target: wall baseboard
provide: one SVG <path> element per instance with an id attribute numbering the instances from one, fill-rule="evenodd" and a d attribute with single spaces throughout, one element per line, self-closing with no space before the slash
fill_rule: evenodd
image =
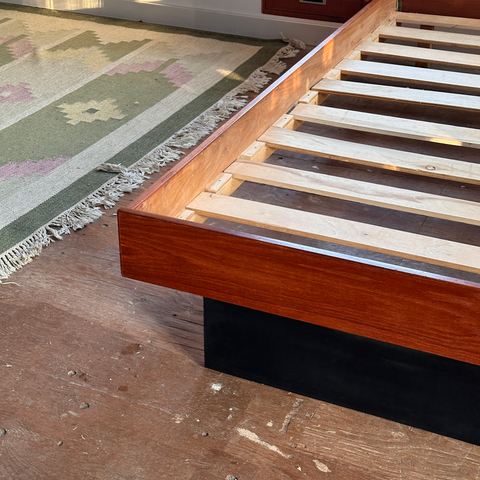
<path id="1" fill-rule="evenodd" d="M 254 14 L 250 15 L 167 5 L 155 3 L 139 3 L 131 1 L 107 0 L 48 0 L 2 0 L 6 3 L 46 8 L 53 3 L 56 10 L 64 10 L 75 11 L 80 13 L 161 24 L 215 32 L 267 39 L 280 38 L 280 31 L 290 38 L 297 38 L 309 45 L 316 45 L 320 43 L 334 31 L 341 24 L 335 23 L 260 14 Z M 98 8 L 76 8 L 86 4 L 90 6 L 98 3 Z"/>

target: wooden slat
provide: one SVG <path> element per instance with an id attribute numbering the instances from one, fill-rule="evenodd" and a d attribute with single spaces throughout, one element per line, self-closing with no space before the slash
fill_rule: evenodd
<path id="1" fill-rule="evenodd" d="M 318 92 L 310 91 L 308 92 L 299 99 L 299 103 L 318 104 Z"/>
<path id="2" fill-rule="evenodd" d="M 357 49 L 365 55 L 369 55 L 406 60 L 423 61 L 430 63 L 469 68 L 480 68 L 480 55 L 455 52 L 449 52 L 441 50 L 429 49 L 375 42 L 370 42 L 366 41 L 358 45 Z"/>
<path id="3" fill-rule="evenodd" d="M 274 126 L 287 129 L 293 129 L 293 130 L 297 129 L 301 122 L 296 121 L 296 119 L 292 116 L 287 114 L 283 114 L 275 123 L 273 123 Z"/>
<path id="4" fill-rule="evenodd" d="M 199 215 L 217 218 L 326 241 L 332 241 L 349 246 L 434 264 L 473 272 L 480 273 L 480 248 L 472 246 L 361 223 L 252 201 L 202 192 L 194 201 L 189 204 L 188 208 L 196 211 Z"/>
<path id="5" fill-rule="evenodd" d="M 207 191 L 211 193 L 219 193 L 220 190 L 224 188 L 226 184 L 232 181 L 232 175 L 224 173 L 222 173 L 211 186 L 206 188 L 206 192 Z"/>
<path id="6" fill-rule="evenodd" d="M 224 195 L 230 195 L 240 186 L 242 182 L 233 178 L 233 176 L 225 173 L 219 175 L 219 177 L 214 183 L 214 184 L 204 190 L 211 193 L 216 193 Z"/>
<path id="7" fill-rule="evenodd" d="M 193 218 L 196 215 L 194 211 L 186 209 L 178 216 L 179 219 L 184 220 L 189 220 Z"/>
<path id="8" fill-rule="evenodd" d="M 442 87 L 446 85 L 455 88 L 480 91 L 480 75 L 432 69 L 417 68 L 413 67 L 365 61 L 344 59 L 336 68 L 342 70 L 342 74 L 349 75 L 357 75 L 366 77 L 399 81 L 431 86 Z"/>
<path id="9" fill-rule="evenodd" d="M 270 148 L 261 142 L 256 141 L 240 154 L 239 158 L 254 161 L 263 162 L 272 154 L 274 150 Z"/>
<path id="10" fill-rule="evenodd" d="M 448 32 L 423 29 L 390 26 L 386 25 L 382 25 L 376 31 L 380 36 L 380 38 L 407 41 L 412 41 L 424 43 L 458 47 L 473 48 L 477 49 L 480 48 L 480 36 L 468 34 L 452 33 Z"/>
<path id="11" fill-rule="evenodd" d="M 322 80 L 312 88 L 317 91 L 324 93 L 351 96 L 414 104 L 419 104 L 448 108 L 480 111 L 480 98 L 476 96 L 432 91 L 380 85 L 369 84 L 357 82 L 339 81 L 325 79 Z"/>
<path id="12" fill-rule="evenodd" d="M 263 141 L 274 148 L 280 148 L 342 161 L 352 162 L 365 165 L 397 171 L 476 184 L 480 184 L 480 165 L 467 162 L 458 161 L 432 156 L 355 143 L 271 127 L 259 138 Z"/>
<path id="13" fill-rule="evenodd" d="M 321 106 L 302 104 L 298 104 L 291 113 L 299 120 L 367 132 L 439 143 L 470 147 L 475 148 L 480 148 L 480 131 L 475 129 L 415 120 L 400 118 Z"/>
<path id="14" fill-rule="evenodd" d="M 395 16 L 397 22 L 418 25 L 429 25 L 450 28 L 458 28 L 478 31 L 480 34 L 480 20 L 478 19 L 447 16 L 433 15 L 412 13 L 400 12 L 396 12 Z"/>
<path id="15" fill-rule="evenodd" d="M 480 204 L 473 202 L 415 191 L 339 177 L 268 164 L 260 164 L 256 162 L 236 161 L 225 171 L 238 180 L 253 182 L 345 200 L 439 218 L 476 225 L 480 225 Z"/>

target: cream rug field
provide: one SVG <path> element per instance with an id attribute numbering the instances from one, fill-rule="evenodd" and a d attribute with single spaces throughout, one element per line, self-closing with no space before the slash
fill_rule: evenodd
<path id="1" fill-rule="evenodd" d="M 295 55 L 294 49 L 278 41 L 264 41 L 139 23 L 0 4 L 0 281 L 28 262 L 53 240 L 96 219 L 124 193 L 141 184 L 148 174 L 181 156 L 176 148 L 193 146 L 201 138 L 214 130 L 216 124 L 244 104 L 241 94 L 250 90 L 257 91 L 269 81 L 267 73 L 280 73 L 284 66 L 278 59 Z"/>

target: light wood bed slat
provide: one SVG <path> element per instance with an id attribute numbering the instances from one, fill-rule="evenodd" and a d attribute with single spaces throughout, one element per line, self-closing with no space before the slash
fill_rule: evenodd
<path id="1" fill-rule="evenodd" d="M 298 104 L 291 113 L 298 120 L 366 132 L 420 140 L 431 142 L 476 148 L 480 148 L 480 131 L 475 129 L 415 120 L 387 116 L 321 106 L 305 104 Z"/>
<path id="2" fill-rule="evenodd" d="M 480 248 L 472 246 L 390 229 L 282 207 L 208 193 L 202 193 L 187 207 L 200 215 L 222 219 L 326 241 L 332 241 L 345 245 L 436 264 L 472 272 L 480 273 Z"/>
<path id="3" fill-rule="evenodd" d="M 419 25 L 426 25 L 443 27 L 448 28 L 456 28 L 476 30 L 480 32 L 480 20 L 478 19 L 465 18 L 444 16 L 412 13 L 404 12 L 396 12 L 395 17 L 397 22 Z"/>
<path id="4" fill-rule="evenodd" d="M 357 163 L 374 167 L 397 171 L 475 184 L 480 184 L 480 165 L 467 162 L 457 161 L 438 157 L 407 152 L 380 147 L 365 145 L 313 135 L 301 132 L 286 130 L 271 126 L 259 139 L 272 147 L 314 155 L 337 160 Z"/>
<path id="5" fill-rule="evenodd" d="M 355 47 L 364 55 L 371 55 L 390 58 L 439 64 L 451 66 L 471 68 L 480 68 L 480 55 L 439 50 L 422 48 L 384 43 L 366 41 Z"/>
<path id="6" fill-rule="evenodd" d="M 415 191 L 339 177 L 262 163 L 237 160 L 225 171 L 236 179 L 325 196 L 381 207 L 475 225 L 480 225 L 480 204 L 473 202 Z"/>
<path id="7" fill-rule="evenodd" d="M 452 33 L 448 32 L 422 29 L 401 27 L 382 25 L 375 32 L 380 35 L 380 38 L 420 42 L 424 43 L 458 47 L 473 48 L 477 49 L 480 48 L 480 36 L 469 34 Z"/>
<path id="8" fill-rule="evenodd" d="M 313 90 L 323 93 L 351 96 L 414 104 L 421 104 L 439 107 L 479 111 L 480 109 L 480 98 L 476 96 L 431 91 L 381 85 L 377 85 L 355 82 L 323 79 L 313 87 Z"/>
<path id="9" fill-rule="evenodd" d="M 347 59 L 342 61 L 336 66 L 343 74 L 350 75 L 357 75 L 372 78 L 410 82 L 412 83 L 437 87 L 443 87 L 446 85 L 455 88 L 459 88 L 478 91 L 480 90 L 480 75 L 432 69 L 419 68 L 408 66 L 404 66 L 357 60 L 351 60 Z"/>

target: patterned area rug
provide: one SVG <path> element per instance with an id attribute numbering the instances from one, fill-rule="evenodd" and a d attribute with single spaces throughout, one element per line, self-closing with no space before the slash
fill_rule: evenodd
<path id="1" fill-rule="evenodd" d="M 148 174 L 181 156 L 178 147 L 192 147 L 201 138 L 214 130 L 216 124 L 244 104 L 240 94 L 261 89 L 269 80 L 267 73 L 280 73 L 285 65 L 278 59 L 295 56 L 296 50 L 278 41 L 264 41 L 148 24 L 0 4 L 0 281 L 28 262 L 53 240 L 96 219 L 124 193 L 141 184 Z"/>

